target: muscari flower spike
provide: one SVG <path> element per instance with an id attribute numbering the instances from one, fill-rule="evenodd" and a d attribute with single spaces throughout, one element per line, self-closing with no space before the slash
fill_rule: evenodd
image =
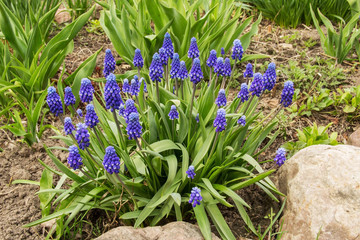
<path id="1" fill-rule="evenodd" d="M 225 59 L 224 68 L 224 76 L 230 77 L 231 75 L 231 70 L 232 72 L 230 60 L 231 59 L 227 58 Z"/>
<path id="2" fill-rule="evenodd" d="M 77 109 L 76 111 L 79 117 L 82 118 L 83 116 L 83 114 L 81 109 Z"/>
<path id="3" fill-rule="evenodd" d="M 79 93 L 80 99 L 83 103 L 88 103 L 92 101 L 93 99 L 94 88 L 91 83 L 91 81 L 87 78 L 83 78 L 81 81 L 81 85 Z"/>
<path id="4" fill-rule="evenodd" d="M 274 159 L 274 160 L 278 166 L 279 166 L 283 165 L 286 160 L 286 150 L 283 148 L 279 148 L 276 153 L 276 155 Z"/>
<path id="5" fill-rule="evenodd" d="M 200 120 L 199 117 L 199 113 L 198 113 L 195 118 L 195 119 L 198 124 Z"/>
<path id="6" fill-rule="evenodd" d="M 264 74 L 263 77 L 263 81 L 264 91 L 267 90 L 271 91 L 275 85 L 276 83 L 276 68 L 275 63 L 270 63 L 268 66 L 268 68 Z"/>
<path id="7" fill-rule="evenodd" d="M 64 127 L 65 135 L 68 135 L 72 133 L 72 131 L 76 130 L 75 129 L 75 128 L 72 123 L 72 121 L 70 117 L 66 117 L 64 120 Z"/>
<path id="8" fill-rule="evenodd" d="M 128 118 L 131 113 L 138 113 L 137 109 L 133 100 L 132 99 L 128 99 L 128 101 L 127 99 L 125 103 L 126 109 L 125 107 L 124 117 L 126 120 L 127 123 L 128 119 Z"/>
<path id="9" fill-rule="evenodd" d="M 194 166 L 190 165 L 187 171 L 186 172 L 188 178 L 194 179 L 195 175 L 196 175 Z"/>
<path id="10" fill-rule="evenodd" d="M 191 191 L 189 202 L 193 207 L 197 207 L 195 206 L 200 205 L 202 200 L 201 191 L 198 187 L 193 187 Z"/>
<path id="11" fill-rule="evenodd" d="M 188 78 L 188 73 L 185 62 L 183 61 L 181 61 L 180 64 L 180 68 L 176 76 L 178 78 L 182 80 L 182 81 L 187 78 Z"/>
<path id="12" fill-rule="evenodd" d="M 243 115 L 238 119 L 237 123 L 240 125 L 245 126 L 246 124 L 246 117 L 247 116 Z"/>
<path id="13" fill-rule="evenodd" d="M 164 48 L 160 48 L 159 50 L 159 54 L 160 60 L 162 64 L 163 65 L 167 65 L 168 63 L 168 56 L 165 49 Z"/>
<path id="14" fill-rule="evenodd" d="M 153 56 L 152 62 L 149 69 L 149 75 L 152 81 L 154 82 L 156 81 L 161 82 L 161 78 L 163 78 L 163 67 L 161 62 L 160 57 L 158 53 L 155 53 Z"/>
<path id="15" fill-rule="evenodd" d="M 216 53 L 217 54 L 215 50 L 214 49 L 210 51 L 210 53 L 209 57 L 206 62 L 207 66 L 211 68 L 214 67 L 215 67 L 217 59 Z"/>
<path id="16" fill-rule="evenodd" d="M 178 53 L 174 53 L 172 60 L 170 74 L 171 79 L 172 79 L 176 78 L 178 73 L 180 69 L 180 62 Z"/>
<path id="17" fill-rule="evenodd" d="M 144 86 L 143 90 L 144 92 L 148 92 L 147 89 L 147 85 L 145 80 L 143 79 L 145 78 L 141 78 L 140 81 L 140 87 L 143 82 Z"/>
<path id="18" fill-rule="evenodd" d="M 119 111 L 119 115 L 124 117 L 125 113 L 125 108 L 124 104 L 120 104 Z"/>
<path id="19" fill-rule="evenodd" d="M 245 79 L 247 77 L 252 78 L 253 76 L 253 67 L 251 63 L 249 63 L 246 65 L 246 69 L 243 75 Z"/>
<path id="20" fill-rule="evenodd" d="M 137 49 L 136 48 L 134 57 L 133 62 L 134 66 L 138 68 L 142 68 L 144 64 L 144 61 L 142 56 L 141 53 L 140 49 Z"/>
<path id="21" fill-rule="evenodd" d="M 123 101 L 121 97 L 121 92 L 120 88 L 117 83 L 115 75 L 111 73 L 111 75 L 110 73 L 106 79 L 106 82 L 104 90 L 104 99 L 106 104 L 106 108 L 111 110 L 111 112 L 119 108 L 120 104 L 124 102 Z"/>
<path id="22" fill-rule="evenodd" d="M 214 72 L 217 73 L 218 76 L 224 76 L 224 61 L 222 57 L 218 57 L 216 63 L 215 67 L 214 68 Z"/>
<path id="23" fill-rule="evenodd" d="M 168 115 L 170 120 L 178 119 L 179 118 L 179 114 L 175 105 L 172 105 Z"/>
<path id="24" fill-rule="evenodd" d="M 48 100 L 46 100 L 51 112 L 55 114 L 55 116 L 59 116 L 58 115 L 63 113 L 63 109 L 61 99 L 59 95 L 57 93 L 55 87 L 51 86 L 50 86 L 47 91 L 48 92 L 47 99 Z"/>
<path id="25" fill-rule="evenodd" d="M 232 54 L 232 59 L 240 60 L 241 61 L 243 54 L 243 48 L 241 44 L 241 41 L 239 39 L 235 39 L 233 43 Z"/>
<path id="26" fill-rule="evenodd" d="M 82 159 L 80 155 L 79 151 L 76 145 L 73 145 L 68 148 L 69 152 L 69 154 L 67 160 L 67 161 L 71 168 L 73 168 L 75 170 L 79 169 L 82 164 Z"/>
<path id="27" fill-rule="evenodd" d="M 197 41 L 195 37 L 192 37 L 190 45 L 188 52 L 188 58 L 190 58 L 194 59 L 199 57 L 199 50 L 197 45 Z"/>
<path id="28" fill-rule="evenodd" d="M 115 70 L 115 67 L 116 63 L 114 58 L 112 54 L 110 49 L 107 49 L 105 53 L 104 66 L 104 68 L 103 73 L 105 77 L 106 77 Z"/>
<path id="29" fill-rule="evenodd" d="M 90 138 L 89 140 L 90 135 L 87 129 L 87 125 L 83 123 L 78 123 L 77 126 L 77 131 L 75 136 L 75 140 L 76 139 L 80 149 L 85 150 L 85 148 L 89 147 L 90 143 Z"/>
<path id="30" fill-rule="evenodd" d="M 256 95 L 259 98 L 263 91 L 263 86 L 262 75 L 260 73 L 256 73 L 255 72 L 253 81 L 252 81 L 250 86 L 249 91 L 252 92 L 252 95 Z"/>
<path id="31" fill-rule="evenodd" d="M 93 105 L 92 104 L 88 104 L 86 107 L 86 113 L 84 122 L 88 127 L 93 128 L 99 123 L 99 119 L 96 113 Z"/>
<path id="32" fill-rule="evenodd" d="M 134 79 L 131 80 L 130 93 L 133 96 L 138 96 L 138 95 L 140 91 L 140 82 L 134 78 Z"/>
<path id="33" fill-rule="evenodd" d="M 213 126 L 216 127 L 216 132 L 220 132 L 224 131 L 227 124 L 225 114 L 226 116 L 226 112 L 223 108 L 219 108 L 217 112 L 217 115 L 214 121 Z"/>
<path id="34" fill-rule="evenodd" d="M 237 98 L 240 98 L 242 103 L 243 102 L 244 102 L 248 100 L 249 98 L 249 94 L 248 87 L 246 83 L 242 83 L 241 86 L 241 88 L 237 96 Z"/>
<path id="35" fill-rule="evenodd" d="M 225 56 L 223 55 L 225 55 L 225 51 L 223 47 L 221 49 L 221 55 Z"/>
<path id="36" fill-rule="evenodd" d="M 285 107 L 289 107 L 287 106 L 291 105 L 293 96 L 294 94 L 294 85 L 292 81 L 286 81 L 284 84 L 284 88 L 281 95 L 281 99 L 280 103 Z"/>
<path id="37" fill-rule="evenodd" d="M 136 139 L 140 137 L 141 137 L 142 131 L 142 127 L 139 121 L 139 114 L 134 112 L 129 115 L 128 122 L 126 129 L 129 136 L 128 138 L 131 140 L 132 139 Z"/>
<path id="38" fill-rule="evenodd" d="M 124 79 L 123 81 L 122 92 L 125 93 L 130 93 L 130 89 L 129 80 L 128 79 Z"/>
<path id="39" fill-rule="evenodd" d="M 203 73 L 201 69 L 200 60 L 197 58 L 196 57 L 193 61 L 193 66 L 189 74 L 190 80 L 192 82 L 195 84 L 199 83 L 204 76 L 203 77 Z"/>
<path id="40" fill-rule="evenodd" d="M 168 57 L 169 58 L 173 59 L 174 51 L 174 49 L 170 34 L 168 32 L 166 33 L 165 34 L 163 43 L 162 48 L 164 48 L 166 53 Z"/>
<path id="41" fill-rule="evenodd" d="M 75 104 L 76 100 L 76 99 L 73 93 L 71 88 L 70 87 L 66 87 L 65 90 L 64 98 L 64 102 L 66 106 L 73 105 Z"/>
<path id="42" fill-rule="evenodd" d="M 215 103 L 219 108 L 223 106 L 226 106 L 227 102 L 226 98 L 225 91 L 224 89 L 220 89 L 218 95 L 218 96 L 215 101 Z"/>
<path id="43" fill-rule="evenodd" d="M 103 162 L 104 169 L 110 174 L 117 173 L 115 174 L 119 173 L 120 167 L 120 159 L 116 153 L 116 152 L 113 146 L 108 146 L 105 151 Z"/>

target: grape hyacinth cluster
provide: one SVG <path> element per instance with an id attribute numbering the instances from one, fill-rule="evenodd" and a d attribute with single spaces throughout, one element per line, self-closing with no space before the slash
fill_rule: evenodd
<path id="1" fill-rule="evenodd" d="M 256 95 L 259 98 L 263 91 L 263 86 L 262 75 L 260 73 L 256 73 L 255 72 L 253 81 L 252 81 L 250 86 L 249 91 L 252 92 L 252 95 Z"/>
<path id="2" fill-rule="evenodd" d="M 126 129 L 130 140 L 140 138 L 142 133 L 142 129 L 141 125 L 139 121 L 139 114 L 134 112 L 129 115 Z"/>
<path id="3" fill-rule="evenodd" d="M 209 57 L 206 62 L 207 66 L 211 68 L 214 67 L 215 67 L 217 60 L 217 54 L 215 50 L 214 49 L 210 51 L 210 53 Z"/>
<path id="4" fill-rule="evenodd" d="M 214 72 L 217 73 L 218 76 L 224 76 L 224 62 L 222 57 L 218 57 L 216 63 L 216 64 L 214 68 Z"/>
<path id="5" fill-rule="evenodd" d="M 180 62 L 178 53 L 174 53 L 172 63 L 171 62 L 170 76 L 172 79 L 177 78 L 177 75 L 180 69 Z"/>
<path id="6" fill-rule="evenodd" d="M 194 179 L 195 175 L 196 175 L 195 171 L 195 167 L 191 165 L 190 165 L 187 171 L 186 172 L 188 178 Z"/>
<path id="7" fill-rule="evenodd" d="M 231 76 L 231 70 L 232 72 L 230 60 L 231 59 L 227 58 L 225 60 L 223 71 L 224 76 L 229 77 Z"/>
<path id="8" fill-rule="evenodd" d="M 242 126 L 245 126 L 246 124 L 246 117 L 247 116 L 243 115 L 238 119 L 237 123 Z"/>
<path id="9" fill-rule="evenodd" d="M 218 96 L 215 101 L 215 103 L 219 108 L 223 106 L 226 106 L 227 102 L 225 91 L 224 89 L 220 89 L 218 95 Z"/>
<path id="10" fill-rule="evenodd" d="M 126 99 L 125 105 L 126 109 L 125 107 L 124 116 L 124 117 L 127 122 L 131 113 L 138 113 L 137 109 L 135 105 L 135 103 L 132 99 L 128 99 L 127 101 Z"/>
<path id="11" fill-rule="evenodd" d="M 136 78 L 135 78 L 131 80 L 130 93 L 133 96 L 138 96 L 138 95 L 140 91 L 140 83 L 136 75 Z"/>
<path id="12" fill-rule="evenodd" d="M 193 66 L 189 74 L 190 80 L 192 82 L 195 84 L 197 84 L 204 78 L 203 73 L 201 69 L 200 60 L 197 58 L 196 57 L 193 61 Z"/>
<path id="13" fill-rule="evenodd" d="M 225 50 L 222 46 L 221 51 L 221 55 L 224 56 L 225 54 Z"/>
<path id="14" fill-rule="evenodd" d="M 158 53 L 155 53 L 153 56 L 152 62 L 149 69 L 149 75 L 152 81 L 154 82 L 156 81 L 161 82 L 161 78 L 163 78 L 163 71 L 164 73 L 163 67 L 161 62 L 160 57 Z"/>
<path id="15" fill-rule="evenodd" d="M 294 94 L 294 85 L 292 81 L 286 81 L 284 84 L 284 88 L 281 95 L 281 99 L 280 103 L 285 107 L 287 107 L 291 105 L 293 96 Z"/>
<path id="16" fill-rule="evenodd" d="M 52 86 L 48 88 L 47 93 L 48 91 L 47 99 L 48 100 L 46 100 L 51 112 L 57 116 L 63 113 L 63 109 L 61 99 L 59 95 L 57 93 L 55 87 Z"/>
<path id="17" fill-rule="evenodd" d="M 80 155 L 79 151 L 76 145 L 73 145 L 68 148 L 69 154 L 67 160 L 67 161 L 71 168 L 73 168 L 75 170 L 79 169 L 82 164 L 82 159 Z"/>
<path id="18" fill-rule="evenodd" d="M 144 64 L 144 61 L 142 56 L 141 53 L 140 49 L 137 49 L 136 48 L 134 57 L 133 62 L 134 66 L 138 68 L 142 68 Z"/>
<path id="19" fill-rule="evenodd" d="M 108 146 L 105 151 L 104 159 L 103 160 L 103 164 L 104 168 L 109 174 L 113 174 L 114 173 L 118 174 L 120 169 L 120 159 L 116 153 L 116 152 L 113 146 Z"/>
<path id="20" fill-rule="evenodd" d="M 172 105 L 168 115 L 170 120 L 179 119 L 179 114 L 175 105 Z"/>
<path id="21" fill-rule="evenodd" d="M 163 48 L 165 49 L 165 54 L 166 52 L 167 57 L 173 59 L 174 52 L 174 48 L 171 38 L 170 34 L 168 33 L 169 32 L 165 33 L 164 39 L 162 47 Z"/>
<path id="22" fill-rule="evenodd" d="M 226 112 L 223 108 L 219 108 L 221 109 L 218 109 L 216 117 L 214 121 L 213 126 L 216 127 L 216 132 L 220 132 L 224 131 L 227 124 L 226 121 Z"/>
<path id="23" fill-rule="evenodd" d="M 162 65 L 167 65 L 168 63 L 168 56 L 164 48 L 160 48 L 159 51 L 159 55 L 160 61 Z"/>
<path id="24" fill-rule="evenodd" d="M 197 207 L 195 206 L 200 205 L 202 200 L 201 191 L 198 187 L 193 187 L 191 191 L 189 202 L 193 207 Z"/>
<path id="25" fill-rule="evenodd" d="M 276 153 L 276 155 L 274 159 L 274 160 L 278 166 L 279 166 L 283 165 L 286 160 L 286 150 L 283 148 L 279 148 Z"/>
<path id="26" fill-rule="evenodd" d="M 90 144 L 90 138 L 89 140 L 90 135 L 87 129 L 87 125 L 83 123 L 78 123 L 77 126 L 77 131 L 75 137 L 76 140 L 81 150 L 85 150 Z"/>
<path id="27" fill-rule="evenodd" d="M 95 107 L 91 104 L 88 104 L 86 107 L 86 111 L 85 120 L 84 120 L 86 125 L 91 128 L 94 128 L 99 122 L 99 120 L 94 108 Z"/>
<path id="28" fill-rule="evenodd" d="M 83 114 L 81 109 L 77 109 L 76 111 L 79 117 L 82 118 L 83 116 Z"/>
<path id="29" fill-rule="evenodd" d="M 72 123 L 72 121 L 70 117 L 66 117 L 64 120 L 64 127 L 65 135 L 67 135 L 72 134 L 72 133 L 75 129 L 75 128 Z"/>
<path id="30" fill-rule="evenodd" d="M 83 103 L 90 103 L 93 99 L 94 87 L 92 85 L 90 80 L 86 78 L 83 78 L 81 81 L 81 85 L 79 93 L 80 99 Z"/>
<path id="31" fill-rule="evenodd" d="M 263 77 L 263 83 L 264 91 L 267 90 L 271 91 L 275 85 L 276 83 L 276 68 L 275 63 L 270 63 L 268 66 L 268 68 L 264 74 Z"/>
<path id="32" fill-rule="evenodd" d="M 241 61 L 243 54 L 243 48 L 241 44 L 241 41 L 239 39 L 235 39 L 233 43 L 232 54 L 232 59 Z"/>
<path id="33" fill-rule="evenodd" d="M 124 79 L 123 81 L 122 92 L 125 93 L 130 93 L 130 89 L 129 80 L 128 79 Z"/>
<path id="34" fill-rule="evenodd" d="M 119 115 L 124 117 L 125 115 L 125 108 L 124 104 L 120 104 L 119 111 Z"/>
<path id="35" fill-rule="evenodd" d="M 64 98 L 64 102 L 66 106 L 74 105 L 76 102 L 76 100 L 71 88 L 70 87 L 66 87 L 64 93 L 65 91 Z"/>
<path id="36" fill-rule="evenodd" d="M 111 110 L 112 111 L 113 111 L 119 108 L 120 104 L 123 103 L 120 93 L 121 93 L 120 87 L 117 84 L 115 75 L 111 73 L 106 79 L 106 82 L 104 90 L 104 99 L 106 104 L 106 108 Z"/>
<path id="37" fill-rule="evenodd" d="M 186 79 L 187 77 L 188 79 L 188 73 L 185 62 L 183 61 L 181 61 L 180 64 L 180 68 L 177 74 L 177 78 L 181 79 L 182 80 Z"/>
<path id="38" fill-rule="evenodd" d="M 194 37 L 192 37 L 190 45 L 188 52 L 188 58 L 193 58 L 191 59 L 199 58 L 200 54 L 199 56 L 199 50 L 197 44 L 196 38 Z"/>
<path id="39" fill-rule="evenodd" d="M 110 73 L 114 72 L 116 63 L 114 58 L 112 54 L 110 49 L 108 49 L 105 51 L 104 68 L 103 73 L 106 78 Z"/>
<path id="40" fill-rule="evenodd" d="M 252 78 L 253 76 L 253 67 L 251 63 L 248 63 L 246 66 L 246 70 L 245 70 L 243 75 L 245 79 L 247 76 L 248 78 Z"/>
<path id="41" fill-rule="evenodd" d="M 249 94 L 248 87 L 246 83 L 242 83 L 241 86 L 240 90 L 237 96 L 237 98 L 240 98 L 242 103 L 243 102 L 244 102 L 248 100 L 249 98 Z"/>

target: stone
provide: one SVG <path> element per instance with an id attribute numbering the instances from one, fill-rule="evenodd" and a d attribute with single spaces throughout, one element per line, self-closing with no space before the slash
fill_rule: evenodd
<path id="1" fill-rule="evenodd" d="M 69 12 L 66 10 L 65 6 L 61 5 L 58 9 L 55 14 L 55 16 L 54 20 L 59 24 L 61 24 L 67 22 L 71 20 L 71 16 Z"/>
<path id="2" fill-rule="evenodd" d="M 360 233 L 360 220 L 359 216 L 360 208 L 360 148 L 347 145 L 327 146 L 329 145 L 315 145 L 306 148 L 300 151 L 291 158 L 279 169 L 277 179 L 278 189 L 288 197 L 281 221 L 284 221 L 282 231 L 284 232 L 283 239 L 290 240 L 295 240 L 316 239 L 319 232 L 319 240 L 326 240 L 330 239 L 334 240 L 359 239 Z"/>
<path id="3" fill-rule="evenodd" d="M 105 233 L 95 240 L 170 240 L 184 240 L 182 239 L 191 240 L 203 240 L 201 232 L 198 226 L 185 222 L 172 222 L 168 224 L 163 226 L 140 228 L 136 229 L 132 227 L 127 226 L 123 226 L 115 228 Z M 213 234 L 212 237 L 213 240 L 218 240 L 220 239 Z"/>
<path id="4" fill-rule="evenodd" d="M 360 147 L 360 128 L 357 129 L 357 130 L 350 135 L 348 140 L 348 144 L 355 146 Z"/>

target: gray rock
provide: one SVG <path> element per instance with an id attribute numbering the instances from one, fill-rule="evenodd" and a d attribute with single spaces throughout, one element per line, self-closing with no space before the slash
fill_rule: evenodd
<path id="1" fill-rule="evenodd" d="M 331 146 L 323 145 L 315 145 L 301 150 L 285 163 L 280 169 L 278 173 L 278 182 L 279 190 L 287 195 L 287 203 L 283 213 L 282 221 L 284 221 L 283 230 L 285 233 L 283 237 L 287 240 L 295 240 L 316 239 L 319 232 L 319 240 L 333 240 L 360 239 L 360 220 L 359 216 L 360 210 L 360 148 L 346 145 Z"/>
<path id="2" fill-rule="evenodd" d="M 203 240 L 203 238 L 199 228 L 195 225 L 185 222 L 173 222 L 163 226 L 139 228 L 136 229 L 132 227 L 124 226 L 118 227 L 107 232 L 96 239 L 97 240 L 159 240 L 184 240 L 182 239 L 191 240 Z M 213 239 L 217 240 L 220 239 L 213 234 Z"/>
<path id="3" fill-rule="evenodd" d="M 357 130 L 352 133 L 349 137 L 349 142 L 347 142 L 351 145 L 355 146 L 360 147 L 360 128 L 357 129 Z"/>

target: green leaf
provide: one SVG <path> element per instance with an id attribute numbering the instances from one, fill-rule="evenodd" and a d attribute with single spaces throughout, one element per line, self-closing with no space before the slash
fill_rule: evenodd
<path id="1" fill-rule="evenodd" d="M 212 240 L 212 236 L 209 219 L 208 219 L 203 203 L 193 208 L 196 218 L 198 224 L 202 234 L 205 240 Z"/>

